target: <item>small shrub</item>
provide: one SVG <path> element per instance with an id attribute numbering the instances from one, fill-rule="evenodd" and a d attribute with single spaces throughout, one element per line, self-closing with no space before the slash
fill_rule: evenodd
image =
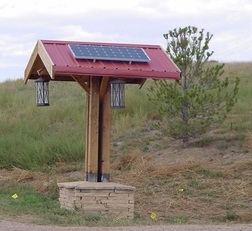
<path id="1" fill-rule="evenodd" d="M 235 211 L 228 211 L 226 214 L 226 215 L 225 219 L 231 221 L 235 221 L 239 220 L 239 216 L 237 215 Z"/>
<path id="2" fill-rule="evenodd" d="M 95 213 L 89 213 L 85 214 L 84 218 L 86 222 L 96 222 L 100 220 L 101 218 L 101 216 L 99 214 Z"/>
<path id="3" fill-rule="evenodd" d="M 186 215 L 182 215 L 180 216 L 168 217 L 167 220 L 168 223 L 171 224 L 187 224 L 189 221 L 189 217 Z"/>
<path id="4" fill-rule="evenodd" d="M 198 140 L 193 143 L 192 142 L 192 146 L 197 147 L 204 147 L 210 145 L 211 142 L 215 141 L 216 138 L 212 137 L 204 137 Z"/>
<path id="5" fill-rule="evenodd" d="M 197 173 L 203 175 L 205 177 L 213 178 L 218 177 L 224 177 L 224 173 L 220 171 L 212 171 L 208 169 L 201 167 L 199 169 L 198 167 Z"/>

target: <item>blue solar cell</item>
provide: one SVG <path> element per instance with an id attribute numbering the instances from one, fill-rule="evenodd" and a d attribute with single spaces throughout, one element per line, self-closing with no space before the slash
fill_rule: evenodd
<path id="1" fill-rule="evenodd" d="M 72 53 L 76 59 L 86 59 L 101 60 L 130 61 L 147 62 L 151 60 L 142 48 L 123 47 L 109 46 L 85 45 L 69 44 L 69 47 Z"/>

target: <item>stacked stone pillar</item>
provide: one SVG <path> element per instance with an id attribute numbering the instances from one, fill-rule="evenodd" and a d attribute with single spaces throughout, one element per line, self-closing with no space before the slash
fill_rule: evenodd
<path id="1" fill-rule="evenodd" d="M 72 210 L 76 210 L 81 211 L 85 213 L 97 213 L 99 214 L 133 219 L 134 215 L 134 194 L 135 188 L 131 186 L 128 186 L 116 183 L 108 182 L 105 183 L 95 182 L 77 181 L 79 182 L 74 182 L 58 183 L 59 191 L 60 189 L 59 197 L 61 208 Z"/>

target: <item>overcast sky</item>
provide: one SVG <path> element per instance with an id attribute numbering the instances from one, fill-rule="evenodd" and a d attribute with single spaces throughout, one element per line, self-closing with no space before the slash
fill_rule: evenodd
<path id="1" fill-rule="evenodd" d="M 175 28 L 189 26 L 195 26 L 211 33 L 213 37 L 210 43 L 210 49 L 215 54 L 210 58 L 224 62 L 243 61 L 252 61 L 252 0 L 124 0 L 35 0 L 31 1 L 11 0 L 0 0 L 0 82 L 11 79 L 23 78 L 24 71 L 37 40 L 41 39 L 58 40 L 89 41 L 97 41 L 127 43 L 159 44 L 166 48 L 166 42 L 162 35 Z"/>

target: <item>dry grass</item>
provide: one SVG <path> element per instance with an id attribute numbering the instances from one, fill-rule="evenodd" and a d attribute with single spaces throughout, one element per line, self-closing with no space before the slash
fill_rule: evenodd
<path id="1" fill-rule="evenodd" d="M 128 155 L 119 156 L 112 166 L 113 170 L 113 180 L 124 184 L 128 184 L 136 187 L 135 200 L 136 204 L 135 208 L 140 217 L 148 219 L 151 212 L 156 212 L 158 221 L 171 221 L 178 222 L 178 219 L 184 219 L 188 220 L 192 223 L 206 223 L 231 221 L 236 222 L 252 222 L 251 208 L 252 204 L 252 183 L 251 179 L 252 173 L 252 165 L 251 154 L 247 154 L 251 159 L 240 159 L 239 163 L 227 164 L 223 165 L 223 163 L 213 160 L 207 163 L 202 155 L 201 159 L 190 158 L 176 163 L 169 163 L 169 154 L 167 149 L 167 162 L 162 162 L 158 161 L 156 156 L 143 154 L 138 151 Z M 206 152 L 203 147 L 201 151 Z M 186 151 L 190 152 L 190 149 Z"/>
<path id="2" fill-rule="evenodd" d="M 111 167 L 111 181 L 136 186 L 135 199 L 135 218 L 142 218 L 148 222 L 191 223 L 246 222 L 252 222 L 252 135 L 250 131 L 252 127 L 250 102 L 251 96 L 251 76 L 252 66 L 250 61 L 249 63 L 230 63 L 225 65 L 225 74 L 232 80 L 237 76 L 241 78 L 238 102 L 222 127 L 222 132 L 212 131 L 206 139 L 194 140 L 191 147 L 187 149 L 182 149 L 179 144 L 164 137 L 156 137 L 148 126 L 149 120 L 157 117 L 156 111 L 150 109 L 149 101 L 140 95 L 128 94 L 130 100 L 125 114 L 118 110 L 119 125 L 114 124 L 115 136 L 112 144 L 113 160 Z M 66 163 L 57 163 L 46 173 L 25 170 L 14 167 L 10 170 L 0 169 L 0 183 L 15 182 L 32 185 L 39 192 L 48 193 L 58 182 L 82 180 L 84 175 L 82 158 L 83 141 L 75 143 L 83 134 L 83 126 L 79 126 L 83 121 L 83 105 L 80 105 L 80 96 L 83 92 L 76 86 L 63 83 L 62 87 L 55 83 L 52 90 L 54 100 L 64 100 L 64 108 L 57 105 L 43 112 L 35 110 L 32 101 L 24 101 L 30 93 L 24 93 L 21 81 L 11 82 L 1 85 L 3 96 L 2 104 L 5 114 L 1 115 L 2 121 L 1 129 L 6 132 L 1 145 L 3 154 L 1 167 L 8 167 L 13 165 L 30 169 L 41 167 L 41 172 L 50 164 L 54 164 L 56 152 L 53 147 L 58 147 L 57 154 L 60 158 L 55 161 L 66 160 Z M 42 129 L 52 124 L 56 130 L 52 137 L 45 132 L 40 143 L 22 141 L 37 136 L 38 123 Z M 68 123 L 73 130 L 72 140 L 69 140 Z M 151 212 L 155 212 L 158 216 L 154 222 L 149 216 Z M 66 98 L 58 93 L 66 92 L 66 88 L 71 98 Z M 242 139 L 241 133 L 246 133 L 246 140 Z M 68 165 L 72 161 L 79 161 L 78 164 Z M 28 116 L 26 120 L 20 120 L 24 115 Z M 38 161 L 34 167 L 32 159 Z M 59 141 L 59 134 L 64 134 Z M 46 142 L 48 149 L 43 149 Z M 29 126 L 22 127 L 28 122 Z M 17 163 L 18 158 L 23 161 Z M 26 102 L 24 107 L 19 106 Z M 29 88 L 32 92 L 32 84 Z M 136 102 L 141 102 L 139 106 Z M 73 109 L 69 113 L 69 108 Z M 69 117 L 69 121 L 65 119 Z"/>
<path id="3" fill-rule="evenodd" d="M 227 149 L 219 149 L 215 142 L 221 141 L 214 141 L 205 147 L 193 147 L 186 149 L 180 148 L 176 145 L 160 152 L 156 153 L 145 154 L 140 151 L 135 151 L 129 154 L 124 154 L 118 155 L 111 166 L 111 175 L 112 181 L 136 187 L 135 198 L 135 217 L 150 221 L 150 214 L 154 211 L 157 215 L 155 222 L 160 224 L 164 222 L 175 223 L 207 224 L 211 223 L 230 222 L 252 222 L 252 215 L 251 211 L 252 205 L 252 145 L 251 147 L 252 136 L 250 133 L 244 141 L 234 142 L 229 145 Z M 83 172 L 79 166 L 75 167 L 61 163 L 57 163 L 50 174 L 46 173 L 35 172 L 14 168 L 10 171 L 5 170 L 1 170 L 1 176 L 0 180 L 6 182 L 13 181 L 21 183 L 30 183 L 37 191 L 48 193 L 54 178 L 61 182 L 66 181 L 71 181 L 74 172 L 81 179 Z M 237 151 L 239 147 L 243 147 L 246 151 Z"/>
<path id="4" fill-rule="evenodd" d="M 11 182 L 31 184 L 34 188 L 36 190 L 40 192 L 48 192 L 50 181 L 49 176 L 50 175 L 39 172 L 35 172 L 27 170 L 24 170 L 19 168 L 13 167 L 13 169 L 11 170 L 1 170 L 1 174 L 0 181 L 6 183 Z"/>
<path id="5" fill-rule="evenodd" d="M 252 152 L 252 132 L 248 132 L 246 138 L 244 142 L 244 146 L 247 150 Z"/>
<path id="6" fill-rule="evenodd" d="M 157 178 L 172 177 L 176 174 L 183 174 L 191 172 L 196 168 L 200 166 L 192 160 L 187 161 L 184 163 L 179 163 L 175 165 L 171 164 L 163 163 L 165 164 L 155 163 L 157 162 L 154 155 L 150 155 L 144 154 L 138 150 L 130 154 L 120 155 L 116 160 L 111 166 L 113 170 L 131 170 L 129 171 L 125 171 L 127 179 L 129 174 L 134 181 L 139 180 L 143 178 L 150 178 L 154 177 Z M 135 183 L 138 184 L 138 182 Z M 121 179 L 124 180 L 126 179 Z"/>

